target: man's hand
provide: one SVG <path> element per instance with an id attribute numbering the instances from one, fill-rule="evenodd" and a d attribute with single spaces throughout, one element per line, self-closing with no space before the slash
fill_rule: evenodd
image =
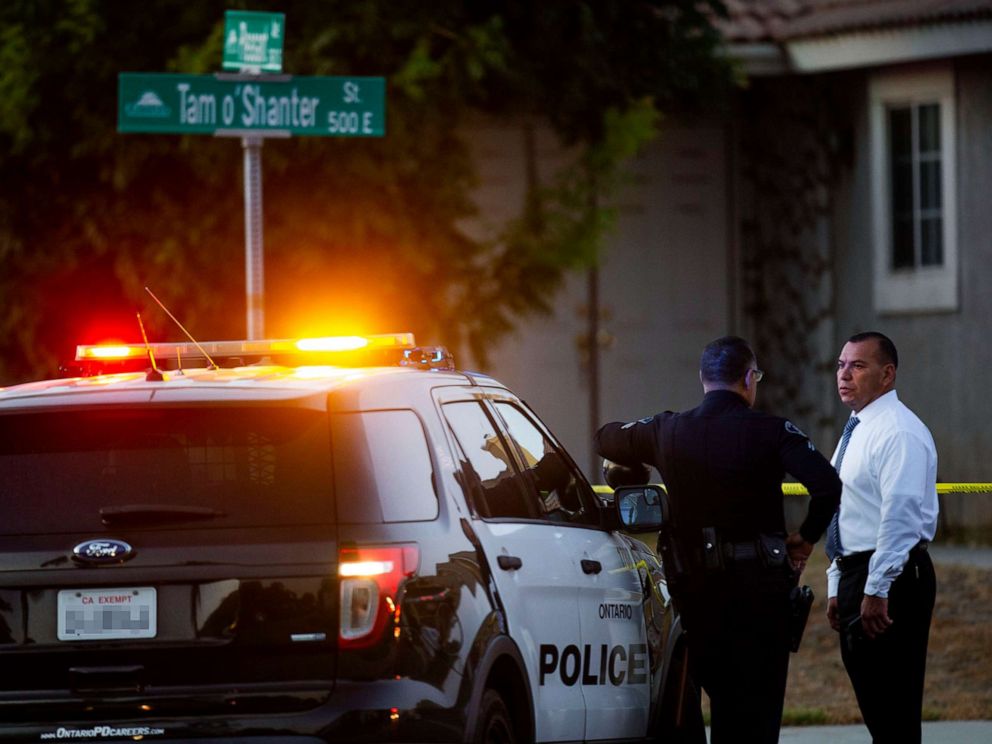
<path id="1" fill-rule="evenodd" d="M 786 547 L 791 564 L 794 570 L 797 574 L 801 574 L 813 549 L 813 545 L 809 543 L 797 532 L 790 534 L 786 540 Z"/>
<path id="2" fill-rule="evenodd" d="M 862 626 L 867 637 L 873 639 L 885 632 L 893 622 L 887 613 L 888 599 L 871 595 L 865 595 L 861 605 L 861 614 Z"/>
<path id="3" fill-rule="evenodd" d="M 838 601 L 836 596 L 828 598 L 827 610 L 826 615 L 831 628 L 838 633 L 841 630 L 839 616 Z"/>

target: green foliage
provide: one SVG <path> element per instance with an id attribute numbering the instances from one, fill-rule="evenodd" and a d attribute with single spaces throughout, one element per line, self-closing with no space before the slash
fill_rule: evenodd
<path id="1" fill-rule="evenodd" d="M 794 708 L 785 708 L 783 712 L 782 723 L 783 726 L 813 726 L 828 724 L 828 717 L 826 711 L 821 708 L 813 708 L 798 707 Z"/>
<path id="2" fill-rule="evenodd" d="M 608 198 L 622 182 L 622 163 L 655 133 L 662 112 L 719 99 L 731 82 L 731 72 L 712 53 L 716 35 L 696 1 L 573 0 L 569 2 L 343 0 L 227 3 L 165 0 L 137 5 L 123 0 L 11 0 L 0 7 L 0 382 L 50 374 L 75 344 L 112 336 L 136 338 L 133 310 L 140 310 L 153 338 L 173 338 L 175 331 L 142 291 L 148 285 L 202 338 L 242 337 L 244 330 L 243 216 L 240 143 L 236 139 L 117 134 L 116 74 L 123 71 L 211 73 L 220 67 L 224 7 L 276 10 L 286 13 L 285 70 L 298 75 L 374 75 L 387 77 L 387 137 L 373 140 L 306 138 L 264 144 L 266 335 L 353 330 L 412 329 L 420 338 L 484 352 L 486 342 L 530 313 L 547 309 L 564 271 L 591 264 L 615 217 Z M 463 226 L 476 215 L 470 192 L 479 180 L 472 160 L 470 119 L 480 114 L 550 123 L 574 157 L 551 183 L 534 183 L 521 214 L 488 242 L 473 237 Z"/>

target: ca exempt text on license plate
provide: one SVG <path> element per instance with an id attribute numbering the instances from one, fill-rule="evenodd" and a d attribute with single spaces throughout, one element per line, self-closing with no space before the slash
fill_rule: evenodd
<path id="1" fill-rule="evenodd" d="M 155 587 L 128 587 L 108 589 L 83 589 L 63 590 L 58 593 L 58 613 L 57 636 L 61 641 L 84 640 L 104 640 L 154 638 L 156 634 L 157 601 Z"/>

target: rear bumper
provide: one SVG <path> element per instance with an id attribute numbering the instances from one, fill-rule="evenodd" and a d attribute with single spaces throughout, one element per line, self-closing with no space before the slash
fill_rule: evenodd
<path id="1" fill-rule="evenodd" d="M 405 679 L 356 682 L 338 682 L 329 698 L 312 708 L 292 713 L 258 711 L 246 714 L 239 708 L 237 696 L 230 697 L 228 714 L 202 713 L 202 702 L 189 698 L 188 710 L 182 710 L 182 701 L 170 700 L 170 715 L 164 716 L 155 708 L 166 701 L 147 696 L 95 701 L 77 700 L 76 711 L 90 710 L 69 720 L 40 722 L 0 723 L 0 742 L 53 741 L 103 742 L 140 740 L 165 744 L 188 741 L 225 743 L 266 741 L 299 744 L 318 742 L 459 742 L 464 740 L 466 723 L 465 704 L 445 695 L 441 689 L 423 682 Z"/>

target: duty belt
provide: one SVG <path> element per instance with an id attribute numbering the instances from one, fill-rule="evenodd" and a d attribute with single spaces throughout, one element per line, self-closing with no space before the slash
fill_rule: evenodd
<path id="1" fill-rule="evenodd" d="M 725 560 L 731 563 L 735 563 L 753 561 L 757 560 L 761 557 L 759 553 L 756 540 L 748 540 L 746 541 L 722 541 L 720 546 Z"/>

